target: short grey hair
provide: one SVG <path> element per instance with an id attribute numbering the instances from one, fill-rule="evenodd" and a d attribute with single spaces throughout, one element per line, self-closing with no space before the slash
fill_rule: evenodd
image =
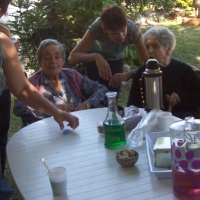
<path id="1" fill-rule="evenodd" d="M 49 45 L 55 45 L 59 46 L 60 50 L 61 50 L 62 56 L 63 61 L 65 61 L 65 55 L 66 57 L 65 52 L 64 45 L 57 41 L 58 40 L 52 39 L 46 39 L 42 41 L 39 46 L 36 53 L 36 58 L 37 62 L 39 62 L 41 58 L 43 49 L 44 49 Z"/>
<path id="2" fill-rule="evenodd" d="M 155 26 L 149 29 L 144 33 L 143 40 L 144 46 L 145 44 L 147 39 L 148 39 L 153 36 L 157 38 L 161 45 L 165 47 L 166 48 L 171 47 L 171 51 L 170 54 L 175 47 L 176 45 L 176 40 L 175 36 L 167 27 L 161 26 Z"/>

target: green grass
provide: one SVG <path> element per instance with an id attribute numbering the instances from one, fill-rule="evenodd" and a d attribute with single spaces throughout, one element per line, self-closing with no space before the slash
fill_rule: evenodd
<path id="1" fill-rule="evenodd" d="M 177 43 L 176 47 L 173 52 L 172 55 L 172 57 L 176 59 L 189 64 L 195 66 L 200 69 L 200 26 L 180 25 L 182 24 L 176 25 L 177 24 L 164 23 L 163 25 L 167 26 L 171 31 L 175 34 Z"/>
<path id="2" fill-rule="evenodd" d="M 193 65 L 200 69 L 200 26 L 196 27 L 194 26 L 177 24 L 176 21 L 167 21 L 160 24 L 166 26 L 175 34 L 177 42 L 177 45 L 175 49 L 172 54 L 172 57 L 176 59 L 187 63 L 191 65 Z M 121 88 L 121 92 L 118 100 L 118 104 L 122 106 L 126 106 L 128 96 L 130 88 L 131 82 L 133 80 L 129 80 L 127 84 Z M 11 117 L 9 133 L 9 137 L 13 137 L 11 136 L 20 129 L 21 125 L 21 119 L 12 114 L 12 108 L 11 111 Z M 9 184 L 13 186 L 9 172 L 9 168 L 7 168 L 6 173 L 6 179 L 8 180 Z M 16 190 L 14 194 L 11 199 L 12 200 L 18 200 L 16 192 Z M 141 27 L 142 32 L 144 32 L 151 27 L 147 27 L 143 26 L 145 27 Z"/>

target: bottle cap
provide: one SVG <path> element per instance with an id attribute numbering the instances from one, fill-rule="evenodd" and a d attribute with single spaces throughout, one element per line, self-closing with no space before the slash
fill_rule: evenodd
<path id="1" fill-rule="evenodd" d="M 65 135 L 70 133 L 70 130 L 69 129 L 65 129 L 64 131 L 63 129 L 63 134 L 65 134 Z"/>

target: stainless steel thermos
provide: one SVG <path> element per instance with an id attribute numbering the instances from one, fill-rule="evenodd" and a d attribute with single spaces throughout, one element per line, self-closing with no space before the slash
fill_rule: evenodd
<path id="1" fill-rule="evenodd" d="M 146 68 L 144 72 L 143 72 L 145 91 L 144 89 L 145 95 L 145 99 L 142 100 L 144 100 L 145 108 L 146 111 L 149 111 L 153 109 L 163 109 L 163 101 L 162 82 L 162 76 L 163 72 L 160 70 L 158 61 L 155 59 L 149 59 L 146 63 Z M 144 91 L 140 92 L 143 93 L 143 92 Z M 142 88 L 141 89 L 142 91 Z"/>

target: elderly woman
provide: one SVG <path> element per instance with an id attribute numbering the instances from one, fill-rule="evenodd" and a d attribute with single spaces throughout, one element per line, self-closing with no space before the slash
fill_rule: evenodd
<path id="1" fill-rule="evenodd" d="M 164 107 L 165 112 L 168 110 L 168 106 L 172 106 L 172 114 L 175 116 L 183 119 L 188 116 L 192 116 L 196 118 L 200 117 L 199 109 L 200 105 L 200 79 L 193 69 L 188 65 L 182 62 L 176 60 L 170 57 L 171 54 L 176 45 L 176 40 L 174 35 L 168 28 L 160 26 L 155 26 L 146 31 L 144 35 L 144 43 L 147 55 L 149 59 L 152 58 L 157 59 L 160 65 L 160 68 L 163 73 L 162 80 Z M 142 102 L 141 96 L 139 79 L 142 77 L 142 71 L 143 73 L 147 65 L 145 65 L 138 69 L 134 78 L 131 89 L 129 94 L 128 105 L 134 105 L 140 107 L 144 106 Z M 141 86 L 145 91 L 144 81 Z"/>
<path id="2" fill-rule="evenodd" d="M 96 108 L 102 105 L 107 105 L 106 92 L 107 94 L 108 90 L 105 86 L 100 84 L 97 82 L 92 81 L 85 76 L 83 76 L 75 70 L 67 68 L 63 68 L 64 63 L 65 59 L 65 51 L 63 45 L 57 41 L 52 39 L 43 40 L 37 50 L 36 57 L 39 66 L 41 70 L 37 72 L 28 79 L 30 83 L 32 83 L 44 97 L 59 108 L 65 111 L 69 112 L 87 109 Z M 49 116 L 35 110 L 31 110 L 33 114 L 38 120 Z"/>

